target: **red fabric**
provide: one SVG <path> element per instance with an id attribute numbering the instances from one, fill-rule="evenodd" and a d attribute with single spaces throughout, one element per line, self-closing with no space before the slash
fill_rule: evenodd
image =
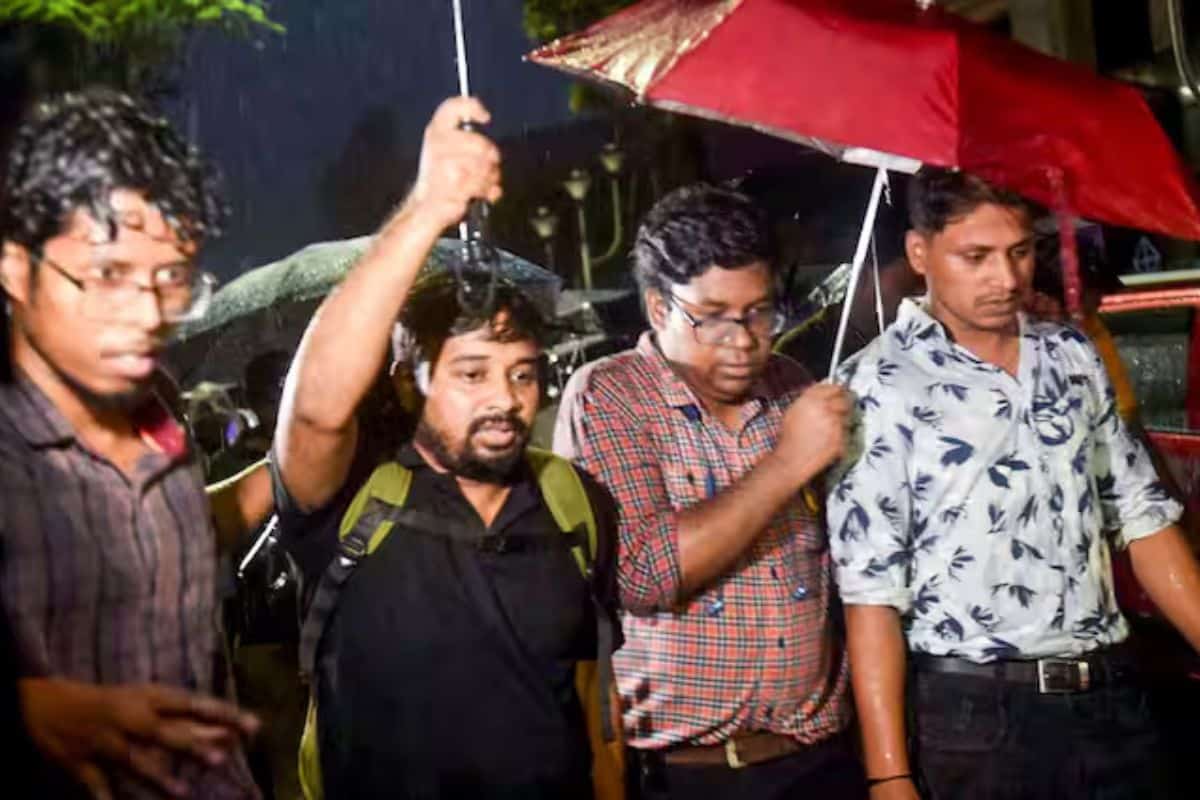
<path id="1" fill-rule="evenodd" d="M 157 446 L 160 451 L 172 458 L 183 457 L 188 451 L 188 440 L 186 431 L 173 416 L 166 403 L 156 394 L 152 394 L 145 404 L 140 406 L 135 413 L 133 421 L 136 429 L 141 436 L 148 438 Z"/>
<path id="2" fill-rule="evenodd" d="M 617 68 L 657 48 L 674 48 L 684 54 L 676 60 L 652 52 L 649 58 L 663 70 L 645 88 L 645 101 L 842 146 L 863 147 L 914 158 L 929 164 L 960 167 L 1051 207 L 1105 222 L 1200 240 L 1200 212 L 1195 184 L 1136 89 L 1098 76 L 1087 69 L 1042 55 L 935 7 L 922 13 L 912 0 L 743 0 L 723 19 L 712 9 L 731 5 L 731 0 L 648 0 L 577 35 L 564 38 L 530 55 L 533 61 L 608 80 L 622 80 L 630 73 Z M 680 8 L 686 13 L 714 18 L 705 36 L 679 25 Z M 626 53 L 613 52 L 616 38 L 628 43 Z"/>

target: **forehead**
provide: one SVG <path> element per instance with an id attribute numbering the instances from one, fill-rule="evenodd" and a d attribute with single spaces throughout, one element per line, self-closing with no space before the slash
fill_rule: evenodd
<path id="1" fill-rule="evenodd" d="M 109 197 L 115 223 L 115 239 L 113 229 L 84 209 L 76 209 L 67 221 L 62 236 L 88 243 L 98 257 L 119 258 L 135 263 L 145 260 L 158 261 L 192 257 L 197 249 L 194 243 L 183 240 L 157 207 L 147 202 L 140 193 L 126 189 L 117 189 Z"/>
<path id="2" fill-rule="evenodd" d="M 497 341 L 494 325 L 503 323 L 495 323 L 460 335 L 449 337 L 445 342 L 441 350 L 440 361 L 446 363 L 462 359 L 483 360 L 505 364 L 510 364 L 537 358 L 541 352 L 539 345 L 531 338 L 522 338 L 510 341 Z"/>
<path id="3" fill-rule="evenodd" d="M 686 295 L 685 299 L 701 304 L 737 306 L 742 304 L 761 302 L 772 294 L 772 278 L 770 268 L 765 262 L 757 261 L 748 265 L 732 269 L 714 266 L 692 279 L 681 287 Z"/>
<path id="4" fill-rule="evenodd" d="M 1032 236 L 1032 220 L 1026 209 L 985 202 L 967 214 L 948 223 L 936 237 L 953 246 L 966 245 L 1011 246 Z"/>

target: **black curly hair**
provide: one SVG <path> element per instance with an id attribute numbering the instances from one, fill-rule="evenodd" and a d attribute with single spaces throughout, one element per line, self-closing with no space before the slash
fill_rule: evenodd
<path id="1" fill-rule="evenodd" d="M 116 233 L 116 220 L 109 198 L 115 189 L 137 190 L 162 213 L 181 239 L 196 244 L 219 235 L 226 210 L 221 197 L 219 175 L 172 128 L 167 121 L 148 106 L 123 93 L 102 87 L 63 94 L 34 105 L 22 122 L 8 154 L 0 203 L 0 237 L 37 253 L 47 240 L 58 234 L 73 211 L 84 209 Z"/>
<path id="2" fill-rule="evenodd" d="M 950 224 L 968 215 L 978 207 L 985 204 L 993 204 L 1022 210 L 1033 220 L 1039 212 L 1036 206 L 1016 193 L 998 188 L 976 176 L 960 171 L 926 166 L 920 169 L 909 183 L 907 200 L 910 222 L 913 229 L 925 235 L 938 234 Z"/>
<path id="3" fill-rule="evenodd" d="M 727 269 L 734 269 L 765 261 L 775 272 L 774 247 L 766 215 L 749 196 L 737 191 L 702 183 L 683 187 L 664 196 L 648 213 L 641 224 L 633 248 L 634 274 L 640 288 L 665 291 L 673 284 L 685 284 L 715 266 Z"/>
<path id="4" fill-rule="evenodd" d="M 550 344 L 554 327 L 533 301 L 516 284 L 504 279 L 497 281 L 492 303 L 485 309 L 473 309 L 460 304 L 458 279 L 448 273 L 441 273 L 419 282 L 410 293 L 393 334 L 393 356 L 414 370 L 420 361 L 427 360 L 431 366 L 435 364 L 447 339 L 489 327 L 491 340 L 505 343 L 532 339 L 540 348 Z M 475 282 L 486 281 L 486 277 L 470 275 L 467 279 Z"/>

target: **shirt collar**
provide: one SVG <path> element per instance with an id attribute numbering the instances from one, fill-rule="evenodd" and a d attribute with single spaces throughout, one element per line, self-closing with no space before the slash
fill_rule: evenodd
<path id="1" fill-rule="evenodd" d="M 0 411 L 31 447 L 40 449 L 68 445 L 76 440 L 76 433 L 67 419 L 45 393 L 18 367 L 14 367 L 11 383 L 0 383 Z M 172 460 L 186 456 L 189 451 L 188 436 L 157 391 L 152 391 L 141 406 L 132 415 L 133 424 L 142 435 L 149 437 L 163 454 Z"/>
<path id="2" fill-rule="evenodd" d="M 703 406 L 694 392 L 672 367 L 657 344 L 653 331 L 645 331 L 637 343 L 637 352 L 642 355 L 657 379 L 657 383 L 666 404 L 674 409 L 685 409 L 692 406 L 698 414 L 702 411 Z M 751 388 L 749 395 L 750 401 L 756 404 L 750 411 L 757 413 L 770 397 L 770 391 L 764 370 Z"/>
<path id="3" fill-rule="evenodd" d="M 906 298 L 902 300 L 895 321 L 891 327 L 892 336 L 903 349 L 913 348 L 928 353 L 939 347 L 951 349 L 953 359 L 973 367 L 981 367 L 989 369 L 1000 369 L 996 365 L 986 362 L 965 348 L 954 342 L 945 326 L 930 313 L 928 295 L 916 298 Z M 1025 312 L 1018 312 L 1019 338 L 1023 341 L 1031 332 Z M 941 361 L 935 357 L 934 363 L 941 365 Z"/>

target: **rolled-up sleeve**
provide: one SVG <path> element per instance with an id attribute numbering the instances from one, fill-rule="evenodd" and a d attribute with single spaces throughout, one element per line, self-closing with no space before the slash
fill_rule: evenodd
<path id="1" fill-rule="evenodd" d="M 844 379 L 857 401 L 847 454 L 831 474 L 827 485 L 826 518 L 839 593 L 846 604 L 890 606 L 905 614 L 912 605 L 913 594 L 908 575 L 911 508 L 904 461 L 911 447 L 890 417 L 887 404 L 870 400 L 882 394 L 864 369 L 848 382 Z"/>
<path id="2" fill-rule="evenodd" d="M 584 468 L 608 490 L 617 504 L 619 537 L 617 571 L 621 606 L 634 613 L 649 613 L 674 607 L 679 601 L 681 579 L 676 529 L 679 514 L 670 504 L 660 465 L 644 423 L 627 401 L 594 370 L 585 368 L 574 375 L 564 391 L 557 417 L 554 436 L 554 451 Z"/>
<path id="3" fill-rule="evenodd" d="M 1092 422 L 1093 444 L 1093 477 L 1105 529 L 1119 532 L 1114 542 L 1120 547 L 1158 532 L 1180 520 L 1184 508 L 1168 493 L 1142 440 L 1130 428 L 1117 409 L 1116 394 L 1102 360 L 1089 344 L 1092 377 L 1097 387 L 1098 405 Z"/>

